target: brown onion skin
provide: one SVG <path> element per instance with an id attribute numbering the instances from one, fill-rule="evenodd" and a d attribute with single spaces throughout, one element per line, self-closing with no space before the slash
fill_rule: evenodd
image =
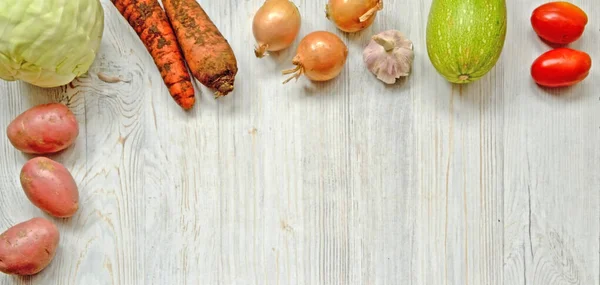
<path id="1" fill-rule="evenodd" d="M 348 55 L 348 51 L 347 47 L 339 37 L 332 33 L 324 31 L 316 31 L 303 38 L 299 45 L 296 56 L 293 63 L 298 63 L 302 65 L 304 69 L 304 74 L 310 79 L 314 81 L 328 81 L 338 76 L 342 70 L 345 64 Z"/>
<path id="2" fill-rule="evenodd" d="M 253 22 L 253 34 L 259 47 L 266 45 L 260 55 L 266 51 L 279 51 L 289 47 L 295 40 L 300 30 L 301 24 L 301 16 L 299 11 L 295 4 L 288 0 L 266 0 L 264 4 L 259 8 L 254 17 Z"/>
<path id="3" fill-rule="evenodd" d="M 364 22 L 360 22 L 359 18 L 365 14 L 379 3 L 379 0 L 329 0 L 327 7 L 327 18 L 334 22 L 338 29 L 350 33 L 357 32 L 365 29 L 372 25 L 376 17 L 376 12 Z"/>

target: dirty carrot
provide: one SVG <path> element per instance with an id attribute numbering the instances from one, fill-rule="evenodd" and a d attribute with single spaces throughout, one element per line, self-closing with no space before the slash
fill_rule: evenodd
<path id="1" fill-rule="evenodd" d="M 203 9 L 195 0 L 163 0 L 162 2 L 166 13 L 174 30 L 178 41 L 188 65 L 194 77 L 200 81 L 205 86 L 216 90 L 216 97 L 224 96 L 233 91 L 235 77 L 238 71 L 236 58 L 232 49 L 228 42 Z"/>
<path id="2" fill-rule="evenodd" d="M 177 42 L 177 39 L 165 13 L 156 0 L 111 0 L 119 12 L 128 22 L 135 31 L 149 52 L 158 68 L 171 96 L 179 106 L 186 110 L 191 109 L 195 103 L 194 89 L 191 81 L 191 77 L 185 64 L 184 58 Z"/>

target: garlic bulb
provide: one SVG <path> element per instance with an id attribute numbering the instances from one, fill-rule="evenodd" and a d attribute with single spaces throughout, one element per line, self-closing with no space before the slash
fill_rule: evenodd
<path id="1" fill-rule="evenodd" d="M 376 75 L 378 79 L 388 84 L 394 84 L 397 78 L 409 75 L 414 57 L 413 47 L 413 43 L 400 32 L 395 30 L 388 30 L 373 36 L 370 42 L 363 51 L 363 59 L 369 70 Z"/>

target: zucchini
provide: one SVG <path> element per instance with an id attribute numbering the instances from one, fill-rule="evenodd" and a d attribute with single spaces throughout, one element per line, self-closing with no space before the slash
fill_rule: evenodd
<path id="1" fill-rule="evenodd" d="M 472 82 L 481 78 L 495 66 L 501 54 L 505 41 L 507 26 L 507 12 L 505 0 L 433 0 L 428 17 L 426 36 L 427 49 L 429 58 L 436 70 L 449 82 L 461 84 Z"/>

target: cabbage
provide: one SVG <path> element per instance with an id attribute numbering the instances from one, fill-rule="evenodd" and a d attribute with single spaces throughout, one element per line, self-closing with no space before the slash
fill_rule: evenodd
<path id="1" fill-rule="evenodd" d="M 0 0 L 0 78 L 9 81 L 20 80 L 41 87 L 55 87 L 67 84 L 77 77 L 86 73 L 96 57 L 104 29 L 104 12 L 102 6 L 98 0 Z"/>

